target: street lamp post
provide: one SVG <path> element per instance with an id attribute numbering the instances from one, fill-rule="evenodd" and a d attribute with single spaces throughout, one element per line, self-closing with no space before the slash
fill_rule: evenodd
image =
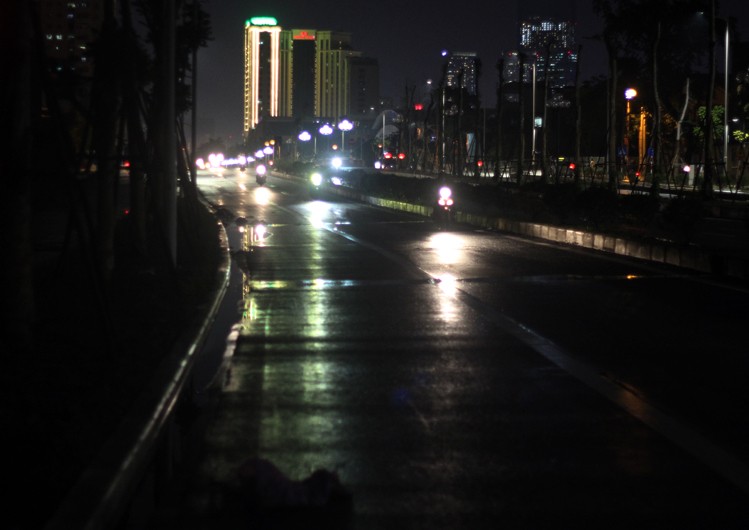
<path id="1" fill-rule="evenodd" d="M 354 124 L 347 119 L 343 119 L 338 125 L 339 130 L 341 130 L 342 139 L 341 142 L 341 150 L 342 154 L 345 154 L 345 132 L 353 130 Z"/>
<path id="2" fill-rule="evenodd" d="M 305 131 L 307 130 L 303 131 L 298 135 L 298 139 L 304 143 L 309 142 L 312 138 L 311 134 L 307 131 Z"/>
<path id="3" fill-rule="evenodd" d="M 447 64 L 449 52 L 446 50 L 441 50 L 441 56 L 443 57 L 442 76 L 440 84 L 441 92 L 441 133 L 442 137 L 441 148 L 441 162 L 440 173 L 444 173 L 446 164 L 446 133 L 445 129 L 446 123 L 445 116 L 446 94 L 446 76 Z"/>
<path id="4" fill-rule="evenodd" d="M 329 138 L 328 138 L 333 132 L 333 131 L 332 127 L 328 124 L 324 124 L 319 130 L 320 133 L 328 139 L 326 144 L 329 151 Z"/>
<path id="5" fill-rule="evenodd" d="M 270 158 L 269 164 L 272 165 L 274 164 L 275 152 L 275 150 L 273 146 L 269 144 L 267 145 L 263 148 L 263 153 Z"/>
<path id="6" fill-rule="evenodd" d="M 630 144 L 630 124 L 631 102 L 632 99 L 637 96 L 637 91 L 633 88 L 627 88 L 624 93 L 626 101 L 625 127 L 624 150 L 625 175 L 628 172 Z"/>

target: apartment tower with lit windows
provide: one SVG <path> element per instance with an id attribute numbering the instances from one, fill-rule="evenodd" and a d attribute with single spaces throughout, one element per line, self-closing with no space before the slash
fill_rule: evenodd
<path id="1" fill-rule="evenodd" d="M 459 86 L 471 95 L 476 95 L 477 91 L 477 81 L 478 55 L 474 52 L 454 52 L 449 55 L 445 73 L 445 82 L 447 87 L 456 88 Z"/>
<path id="2" fill-rule="evenodd" d="M 280 58 L 280 34 L 282 30 L 277 24 L 276 19 L 271 17 L 253 17 L 245 23 L 244 68 L 244 119 L 243 130 L 245 135 L 259 123 L 262 117 L 267 116 L 272 117 L 279 116 L 280 74 L 281 69 Z"/>
<path id="3" fill-rule="evenodd" d="M 103 20 L 103 7 L 101 2 L 93 0 L 81 0 L 74 2 L 67 0 L 40 0 L 38 9 L 41 27 L 44 37 L 44 49 L 49 71 L 54 76 L 71 75 L 86 78 L 93 77 L 94 65 L 91 44 L 98 38 Z"/>
<path id="4" fill-rule="evenodd" d="M 543 80 L 548 73 L 549 83 L 552 89 L 560 89 L 574 85 L 575 73 L 577 65 L 577 54 L 575 35 L 575 25 L 572 21 L 547 17 L 535 17 L 520 21 L 520 51 L 531 58 L 527 64 L 532 64 L 535 56 L 537 79 Z"/>

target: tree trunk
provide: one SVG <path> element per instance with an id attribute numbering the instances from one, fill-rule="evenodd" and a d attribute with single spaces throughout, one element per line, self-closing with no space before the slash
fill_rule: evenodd
<path id="1" fill-rule="evenodd" d="M 608 155 L 607 165 L 608 186 L 610 190 L 617 191 L 617 176 L 616 165 L 617 155 L 616 114 L 616 110 L 618 75 L 618 67 L 616 53 L 614 49 L 607 43 L 607 49 L 609 54 L 610 72 L 609 108 Z"/>
<path id="2" fill-rule="evenodd" d="M 578 45 L 577 63 L 575 73 L 575 122 L 576 126 L 575 135 L 575 159 L 574 182 L 575 187 L 579 188 L 581 184 L 580 179 L 580 175 L 582 170 L 581 147 L 582 125 L 582 113 L 580 101 L 580 70 L 582 45 Z"/>
<path id="3" fill-rule="evenodd" d="M 654 115 L 655 122 L 654 127 L 655 149 L 654 154 L 652 182 L 651 185 L 651 194 L 657 195 L 659 191 L 660 185 L 659 181 L 663 165 L 661 161 L 662 153 L 662 140 L 661 136 L 662 112 L 662 106 L 659 92 L 657 55 L 661 37 L 661 23 L 658 21 L 656 36 L 654 43 L 652 60 L 653 64 L 653 86 L 656 105 L 656 111 Z"/>
<path id="4" fill-rule="evenodd" d="M 97 48 L 96 67 L 93 91 L 93 112 L 94 116 L 93 135 L 93 146 L 97 159 L 97 173 L 96 177 L 98 193 L 97 202 L 98 206 L 96 234 L 97 265 L 100 277 L 106 286 L 110 278 L 114 263 L 115 190 L 119 168 L 116 146 L 116 135 L 119 100 L 118 70 L 119 66 L 118 37 L 116 30 L 113 5 L 111 1 L 106 1 L 104 11 L 104 19 Z"/>
<path id="5" fill-rule="evenodd" d="M 124 114 L 128 127 L 127 132 L 129 149 L 128 158 L 130 163 L 129 176 L 130 200 L 130 214 L 132 222 L 132 230 L 133 242 L 139 253 L 143 256 L 147 256 L 147 224 L 145 194 L 145 168 L 147 157 L 146 141 L 141 122 L 140 99 L 138 92 L 138 80 L 135 59 L 136 40 L 133 28 L 129 1 L 121 2 L 121 8 L 123 24 L 124 57 L 123 96 Z"/>
<path id="6" fill-rule="evenodd" d="M 498 62 L 496 66 L 498 73 L 497 100 L 497 118 L 496 153 L 495 174 L 495 178 L 501 179 L 502 173 L 501 162 L 502 164 L 502 134 L 503 102 L 504 70 L 504 60 L 502 57 Z"/>
<path id="7" fill-rule="evenodd" d="M 543 146 L 542 155 L 542 173 L 544 181 L 548 181 L 549 166 L 548 153 L 548 105 L 549 83 L 549 64 L 551 44 L 550 44 L 546 46 L 545 56 L 544 73 L 543 113 L 543 133 L 542 142 Z M 556 119 L 559 119 L 558 114 Z"/>
<path id="8" fill-rule="evenodd" d="M 519 53 L 518 93 L 519 95 L 519 131 L 520 131 L 518 155 L 516 173 L 516 180 L 519 185 L 522 181 L 523 169 L 523 160 L 525 145 L 525 120 L 523 80 L 523 73 L 525 62 L 523 53 Z"/>
<path id="9" fill-rule="evenodd" d="M 7 355 L 12 347 L 28 351 L 33 348 L 33 329 L 35 318 L 35 303 L 33 283 L 33 262 L 31 239 L 31 201 L 32 109 L 38 108 L 38 100 L 34 104 L 35 96 L 39 96 L 39 87 L 32 82 L 33 51 L 31 47 L 32 37 L 31 4 L 24 0 L 4 2 L 0 8 L 0 26 L 6 45 L 0 51 L 0 64 L 3 74 L 0 84 L 0 116 L 4 125 L 9 128 L 9 138 L 0 144 L 4 188 L 0 202 L 0 224 L 0 244 L 3 250 L 3 275 L 2 316 L 3 320 L 2 349 Z"/>

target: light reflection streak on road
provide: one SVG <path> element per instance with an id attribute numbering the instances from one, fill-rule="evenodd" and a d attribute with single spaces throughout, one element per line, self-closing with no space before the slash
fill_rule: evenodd
<path id="1" fill-rule="evenodd" d="M 456 296 L 457 292 L 457 279 L 452 274 L 444 273 L 437 277 L 438 297 L 439 317 L 446 323 L 457 322 L 460 318 L 458 301 Z"/>
<path id="2" fill-rule="evenodd" d="M 457 265 L 463 262 L 464 258 L 464 237 L 453 233 L 440 232 L 431 236 L 428 241 L 429 248 L 433 250 L 437 258 L 437 264 L 444 266 L 448 266 Z"/>

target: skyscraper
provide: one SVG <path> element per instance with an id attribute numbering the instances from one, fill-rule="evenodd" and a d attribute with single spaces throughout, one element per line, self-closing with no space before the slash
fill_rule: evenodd
<path id="1" fill-rule="evenodd" d="M 243 128 L 245 135 L 258 124 L 262 116 L 279 116 L 280 72 L 280 35 L 281 29 L 277 24 L 276 19 L 271 17 L 254 17 L 245 23 L 244 94 L 244 124 Z"/>
<path id="2" fill-rule="evenodd" d="M 471 95 L 476 95 L 477 91 L 477 77 L 478 57 L 475 52 L 455 52 L 450 55 L 447 64 L 445 74 L 445 83 L 447 87 L 456 88 L 460 85 L 464 89 Z"/>
<path id="3" fill-rule="evenodd" d="M 353 112 L 358 113 L 376 104 L 379 97 L 379 73 L 377 61 L 364 57 L 362 53 L 352 49 L 350 33 L 311 29 L 282 29 L 273 17 L 254 17 L 245 24 L 244 124 L 245 137 L 265 118 L 293 118 L 298 119 L 321 118 L 336 122 Z"/>
<path id="4" fill-rule="evenodd" d="M 291 30 L 283 30 L 281 34 L 281 49 L 282 67 L 281 76 L 282 90 L 280 115 L 285 117 L 306 118 L 313 116 L 315 111 L 315 82 L 317 31 L 313 29 L 293 29 Z"/>
<path id="5" fill-rule="evenodd" d="M 520 24 L 520 52 L 529 57 L 535 57 L 537 76 L 537 80 L 543 80 L 548 73 L 551 89 L 559 89 L 574 85 L 575 73 L 577 65 L 577 52 L 575 38 L 575 23 L 568 20 L 558 19 L 547 17 L 534 17 L 529 19 L 522 20 Z M 532 58 L 527 63 L 532 63 Z"/>
<path id="6" fill-rule="evenodd" d="M 377 59 L 368 57 L 353 57 L 349 59 L 350 69 L 350 81 L 349 112 L 354 115 L 360 115 L 367 114 L 377 107 L 379 100 L 379 64 Z"/>
<path id="7" fill-rule="evenodd" d="M 318 31 L 316 54 L 316 116 L 330 119 L 335 121 L 349 113 L 349 95 L 350 83 L 349 58 L 362 56 L 360 52 L 353 51 L 351 47 L 351 34 L 329 31 Z"/>

